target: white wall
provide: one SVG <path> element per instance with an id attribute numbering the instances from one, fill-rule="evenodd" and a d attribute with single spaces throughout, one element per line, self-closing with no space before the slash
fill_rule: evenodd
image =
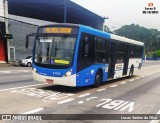
<path id="1" fill-rule="evenodd" d="M 4 0 L 0 0 L 0 16 L 3 16 L 4 18 Z M 0 21 L 4 21 L 4 19 L 2 18 L 0 18 Z"/>

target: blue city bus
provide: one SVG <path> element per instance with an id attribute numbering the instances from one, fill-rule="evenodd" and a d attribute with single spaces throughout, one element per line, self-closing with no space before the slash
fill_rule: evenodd
<path id="1" fill-rule="evenodd" d="M 35 81 L 48 83 L 52 85 L 60 85 L 76 87 L 86 86 L 93 85 L 97 87 L 102 83 L 109 81 L 109 80 L 121 78 L 127 76 L 132 76 L 137 70 L 141 68 L 142 64 L 143 52 L 144 43 L 137 41 L 129 39 L 105 32 L 86 26 L 82 25 L 70 24 L 56 24 L 52 25 L 48 25 L 39 27 L 35 36 L 35 40 L 33 48 L 33 77 Z M 26 47 L 28 44 L 28 39 L 26 42 Z"/>

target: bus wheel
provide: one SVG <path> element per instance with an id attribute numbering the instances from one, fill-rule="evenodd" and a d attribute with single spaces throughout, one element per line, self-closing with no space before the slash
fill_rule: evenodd
<path id="1" fill-rule="evenodd" d="M 102 81 L 102 72 L 99 70 L 98 70 L 95 77 L 94 86 L 95 88 L 99 87 Z"/>
<path id="2" fill-rule="evenodd" d="M 129 77 L 132 77 L 134 72 L 134 67 L 132 66 L 130 70 Z"/>

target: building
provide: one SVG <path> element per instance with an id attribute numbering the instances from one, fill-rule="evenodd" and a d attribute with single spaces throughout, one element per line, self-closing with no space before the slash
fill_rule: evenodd
<path id="1" fill-rule="evenodd" d="M 13 39 L 10 39 L 10 48 L 11 48 L 13 52 L 12 54 L 14 54 L 10 57 L 10 61 L 14 61 L 18 59 L 22 59 L 23 58 L 31 55 L 32 53 L 32 46 L 33 42 L 31 41 L 34 41 L 34 37 L 32 37 L 30 44 L 28 49 L 25 48 L 26 35 L 30 34 L 31 33 L 36 33 L 36 31 L 38 27 L 39 26 L 49 24 L 54 24 L 54 22 L 44 21 L 36 19 L 29 18 L 20 16 L 12 15 L 9 14 L 8 16 L 10 19 L 8 21 L 8 27 L 9 33 L 13 35 Z M 14 20 L 18 20 L 19 21 L 14 21 Z"/>
<path id="2" fill-rule="evenodd" d="M 8 25 L 9 33 L 13 35 L 13 39 L 8 39 L 9 44 L 7 45 L 9 48 L 7 56 L 9 61 L 14 61 L 14 60 L 26 57 L 27 55 L 31 55 L 32 49 L 32 44 L 31 42 L 28 51 L 25 47 L 26 35 L 31 33 L 35 33 L 38 26 L 47 24 L 56 23 L 70 23 L 81 24 L 93 27 L 94 28 L 102 30 L 103 28 L 104 18 L 88 10 L 69 0 L 8 0 L 8 10 L 9 16 Z"/>
<path id="3" fill-rule="evenodd" d="M 5 0 L 0 0 L 0 63 L 6 63 L 8 60 L 8 50 L 9 52 L 8 48 L 8 44 L 7 40 L 6 35 L 8 32 L 8 23 L 6 19 L 4 18 L 8 17 L 8 8 L 7 1 Z"/>

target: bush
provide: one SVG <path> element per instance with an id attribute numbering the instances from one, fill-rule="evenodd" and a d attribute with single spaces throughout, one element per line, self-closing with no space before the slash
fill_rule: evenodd
<path id="1" fill-rule="evenodd" d="M 149 52 L 147 55 L 147 57 L 152 58 L 154 53 L 155 52 Z"/>
<path id="2" fill-rule="evenodd" d="M 154 53 L 156 57 L 160 57 L 160 50 L 155 51 Z"/>

